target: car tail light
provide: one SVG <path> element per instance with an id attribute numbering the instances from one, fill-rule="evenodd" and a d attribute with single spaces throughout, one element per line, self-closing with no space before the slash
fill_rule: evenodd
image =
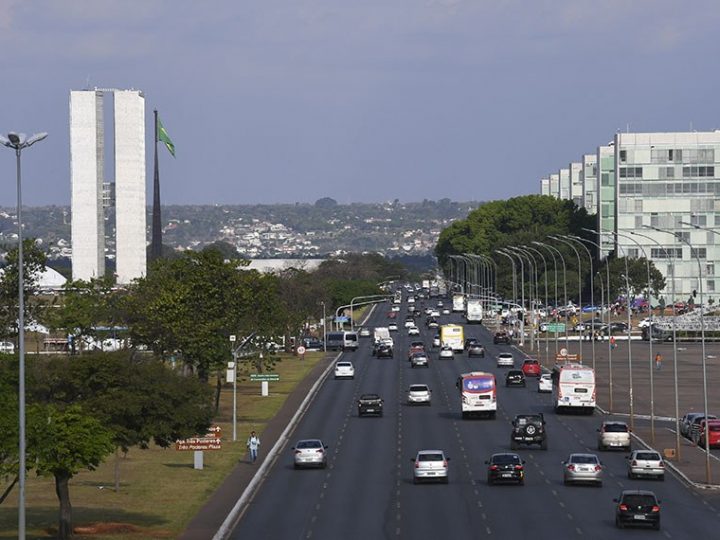
<path id="1" fill-rule="evenodd" d="M 596 465 L 595 467 L 595 471 L 598 472 L 602 470 L 602 467 L 600 465 Z"/>
<path id="2" fill-rule="evenodd" d="M 628 506 L 624 504 L 620 504 L 619 507 L 620 510 L 623 511 L 628 511 Z"/>
<path id="3" fill-rule="evenodd" d="M 419 461 L 415 461 L 415 465 L 414 465 L 416 469 L 419 468 Z"/>
<path id="4" fill-rule="evenodd" d="M 523 470 L 523 466 L 521 465 L 515 465 L 515 470 Z"/>
<path id="5" fill-rule="evenodd" d="M 447 460 L 445 460 L 443 461 L 443 465 L 446 469 L 448 467 L 448 463 Z"/>
<path id="6" fill-rule="evenodd" d="M 659 467 L 664 468 L 665 466 L 664 462 L 662 461 L 660 461 L 659 466 Z"/>
<path id="7" fill-rule="evenodd" d="M 567 467 L 568 470 L 573 471 L 575 470 L 575 465 L 573 464 L 569 464 Z"/>
<path id="8" fill-rule="evenodd" d="M 631 466 L 637 466 L 637 462 L 638 461 L 634 460 L 631 462 Z"/>
<path id="9" fill-rule="evenodd" d="M 498 470 L 498 466 L 496 465 L 491 465 L 490 468 L 490 470 L 494 471 Z"/>
<path id="10" fill-rule="evenodd" d="M 653 512 L 658 512 L 660 511 L 660 507 L 658 505 L 654 505 L 651 510 Z"/>
<path id="11" fill-rule="evenodd" d="M 316 452 L 321 454 L 324 453 L 324 449 L 320 448 L 322 449 L 317 449 Z"/>
<path id="12" fill-rule="evenodd" d="M 301 450 L 295 450 L 295 455 L 301 454 L 302 453 Z"/>

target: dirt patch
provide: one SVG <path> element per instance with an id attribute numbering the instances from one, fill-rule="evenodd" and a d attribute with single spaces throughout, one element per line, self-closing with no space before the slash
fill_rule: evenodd
<path id="1" fill-rule="evenodd" d="M 105 535 L 120 534 L 141 534 L 146 535 L 150 533 L 153 538 L 168 538 L 172 537 L 172 533 L 168 531 L 156 530 L 150 530 L 127 523 L 101 522 L 77 526 L 73 528 L 74 533 L 80 535 L 90 535 L 101 534 Z"/>

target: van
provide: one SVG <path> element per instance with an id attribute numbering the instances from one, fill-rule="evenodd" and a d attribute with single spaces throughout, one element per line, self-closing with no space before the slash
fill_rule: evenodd
<path id="1" fill-rule="evenodd" d="M 357 349 L 359 345 L 358 336 L 357 332 L 343 332 L 343 350 L 349 350 L 353 351 Z"/>
<path id="2" fill-rule="evenodd" d="M 332 351 L 343 350 L 345 342 L 344 336 L 344 332 L 328 332 L 326 338 L 326 349 Z"/>
<path id="3" fill-rule="evenodd" d="M 15 347 L 13 343 L 8 341 L 0 341 L 0 353 L 13 354 L 15 351 Z"/>

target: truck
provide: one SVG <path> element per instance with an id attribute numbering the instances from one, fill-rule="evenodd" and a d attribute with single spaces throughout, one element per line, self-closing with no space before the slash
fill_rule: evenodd
<path id="1" fill-rule="evenodd" d="M 464 349 L 464 331 L 462 325 L 447 324 L 440 327 L 440 336 L 441 346 L 448 346 L 456 352 L 462 352 Z"/>
<path id="2" fill-rule="evenodd" d="M 426 290 L 429 290 L 430 288 L 430 280 L 422 280 L 422 288 Z"/>
<path id="3" fill-rule="evenodd" d="M 452 298 L 452 312 L 463 312 L 465 309 L 465 302 L 464 295 L 459 293 L 455 293 Z"/>
<path id="4" fill-rule="evenodd" d="M 388 327 L 375 327 L 374 330 L 373 336 L 376 343 L 386 339 L 390 339 L 390 335 Z"/>
<path id="5" fill-rule="evenodd" d="M 468 324 L 477 323 L 482 323 L 483 315 L 483 308 L 481 299 L 477 298 L 470 298 L 467 300 L 466 313 L 466 320 Z"/>

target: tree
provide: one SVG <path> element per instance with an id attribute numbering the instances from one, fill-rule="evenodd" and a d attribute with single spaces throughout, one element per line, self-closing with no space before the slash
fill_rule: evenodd
<path id="1" fill-rule="evenodd" d="M 219 251 L 223 256 L 227 260 L 233 260 L 242 258 L 236 247 L 228 242 L 220 240 L 218 240 L 207 245 L 203 249 L 203 251 L 211 250 L 214 249 Z"/>
<path id="2" fill-rule="evenodd" d="M 0 277 L 0 338 L 15 338 L 18 334 L 18 312 L 19 308 L 18 287 L 19 274 L 18 269 L 18 250 L 16 246 L 8 252 L 6 259 L 7 263 Z M 42 319 L 42 306 L 36 299 L 36 295 L 39 291 L 38 282 L 47 260 L 45 253 L 40 249 L 34 239 L 25 239 L 23 243 L 23 263 L 24 313 L 26 322 L 35 321 Z"/>
<path id="3" fill-rule="evenodd" d="M 115 299 L 121 294 L 113 291 L 114 277 L 107 275 L 100 278 L 94 278 L 88 281 L 79 280 L 66 282 L 61 295 L 54 298 L 54 309 L 49 310 L 47 320 L 50 327 L 54 329 L 61 329 L 67 336 L 73 336 L 71 353 L 75 353 L 77 342 L 86 337 L 97 339 L 102 337 L 106 332 L 100 329 L 104 324 L 106 328 L 114 328 L 119 316 L 117 312 Z"/>
<path id="4" fill-rule="evenodd" d="M 274 278 L 248 270 L 240 271 L 237 261 L 225 262 L 223 256 L 216 249 L 197 253 L 188 251 L 176 260 L 157 260 L 151 266 L 148 275 L 137 280 L 128 290 L 128 294 L 123 300 L 123 308 L 133 343 L 146 345 L 162 358 L 177 357 L 196 373 L 201 381 L 207 381 L 212 371 L 223 367 L 230 355 L 229 334 L 247 335 L 254 331 L 271 336 L 276 329 L 275 311 L 277 304 Z"/>
<path id="5" fill-rule="evenodd" d="M 612 301 L 619 296 L 627 296 L 627 285 L 629 284 L 631 297 L 635 297 L 647 290 L 648 286 L 648 277 L 646 259 L 642 257 L 640 258 L 627 258 L 627 273 L 628 281 L 627 284 L 624 277 L 626 273 L 626 258 L 609 257 L 610 281 L 610 288 L 611 296 L 609 301 Z M 657 297 L 661 291 L 665 288 L 666 282 L 664 277 L 660 271 L 656 268 L 652 261 L 650 261 L 650 294 Z M 606 269 L 608 261 L 599 270 L 602 276 L 606 276 Z M 605 281 L 603 277 L 603 286 Z"/>
<path id="6" fill-rule="evenodd" d="M 337 201 L 329 197 L 324 197 L 316 200 L 315 205 L 316 208 L 329 209 L 334 208 L 338 205 Z"/>
<path id="7" fill-rule="evenodd" d="M 28 427 L 27 434 L 28 460 L 39 476 L 52 476 L 55 480 L 56 493 L 60 506 L 58 530 L 58 538 L 63 540 L 72 537 L 72 510 L 69 491 L 69 480 L 82 469 L 94 470 L 113 449 L 111 432 L 97 419 L 84 412 L 80 406 L 74 405 L 62 410 L 52 405 L 33 404 L 28 409 Z"/>

